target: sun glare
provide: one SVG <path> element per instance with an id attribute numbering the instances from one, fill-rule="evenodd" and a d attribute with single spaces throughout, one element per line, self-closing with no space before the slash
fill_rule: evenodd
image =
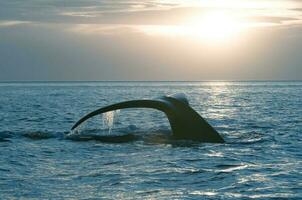
<path id="1" fill-rule="evenodd" d="M 208 40 L 213 42 L 214 41 L 221 41 L 230 39 L 237 36 L 237 34 L 243 30 L 243 25 L 238 19 L 233 16 L 226 14 L 228 13 L 221 12 L 215 11 L 217 12 L 211 12 L 207 13 L 202 16 L 194 17 L 193 16 L 191 20 L 189 20 L 188 24 L 183 27 L 190 33 L 190 34 L 195 36 L 196 37 Z"/>
<path id="2" fill-rule="evenodd" d="M 226 41 L 230 40 L 237 37 L 241 31 L 243 31 L 246 26 L 246 24 L 241 21 L 240 22 L 240 18 L 225 12 L 221 11 L 210 11 L 212 12 L 207 12 L 202 15 L 194 16 L 190 17 L 187 21 L 182 24 L 178 25 L 170 26 L 148 26 L 142 27 L 144 32 L 151 34 L 158 34 L 172 36 L 183 36 L 193 38 L 204 41 L 212 43 Z"/>

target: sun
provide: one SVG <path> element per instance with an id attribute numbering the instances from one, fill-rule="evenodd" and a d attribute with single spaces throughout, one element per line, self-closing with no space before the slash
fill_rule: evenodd
<path id="1" fill-rule="evenodd" d="M 237 39 L 240 34 L 244 30 L 249 27 L 249 23 L 247 21 L 243 21 L 237 14 L 237 17 L 234 13 L 218 10 L 213 11 L 208 11 L 201 14 L 188 17 L 187 19 L 176 25 L 156 25 L 140 26 L 141 30 L 147 34 L 152 35 L 164 35 L 170 37 L 181 37 L 188 38 L 192 39 L 196 41 L 202 41 L 211 44 L 227 42 L 233 41 L 233 39 Z"/>
<path id="2" fill-rule="evenodd" d="M 184 27 L 187 31 L 187 33 L 199 38 L 210 41 L 222 41 L 230 39 L 236 37 L 242 30 L 243 32 L 244 27 L 242 23 L 239 19 L 232 15 L 221 11 L 211 11 L 213 12 L 208 12 L 203 15 L 199 16 L 195 16 L 190 19 Z"/>

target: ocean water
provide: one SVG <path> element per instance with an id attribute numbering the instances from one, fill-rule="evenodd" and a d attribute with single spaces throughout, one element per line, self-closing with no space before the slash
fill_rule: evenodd
<path id="1" fill-rule="evenodd" d="M 302 199 L 302 82 L 26 82 L 1 82 L 0 90 L 0 199 Z M 191 106 L 209 122 L 226 140 L 225 144 L 198 143 L 193 141 L 177 141 L 169 139 L 170 129 L 169 124 L 163 113 L 149 109 L 130 109 L 95 117 L 87 122 L 78 131 L 70 132 L 71 126 L 83 115 L 100 107 L 126 100 L 155 98 L 159 96 L 180 93 L 186 94 Z M 113 138 L 108 141 L 99 138 L 104 135 Z"/>

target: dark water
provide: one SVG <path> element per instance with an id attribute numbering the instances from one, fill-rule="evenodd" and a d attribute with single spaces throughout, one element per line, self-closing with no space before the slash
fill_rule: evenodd
<path id="1" fill-rule="evenodd" d="M 131 199 L 302 199 L 302 82 L 128 82 L 84 82 L 66 83 L 0 83 L 0 199 Z M 145 109 L 122 110 L 115 118 L 115 125 L 109 132 L 100 115 L 89 122 L 76 133 L 67 136 L 73 123 L 86 113 L 103 106 L 125 100 L 156 97 L 181 92 L 186 94 L 192 107 L 208 120 L 226 140 L 227 144 L 203 144 L 186 141 L 174 141 L 168 138 L 170 133 L 168 121 L 161 112 Z M 117 140 L 105 141 L 99 138 L 103 135 L 118 136 Z"/>

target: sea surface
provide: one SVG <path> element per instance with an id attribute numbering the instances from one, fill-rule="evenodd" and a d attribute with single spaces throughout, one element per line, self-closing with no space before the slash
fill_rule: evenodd
<path id="1" fill-rule="evenodd" d="M 221 82 L 0 82 L 0 199 L 302 199 L 302 82 Z M 163 113 L 150 109 L 126 109 L 95 117 L 71 133 L 70 128 L 83 115 L 100 107 L 126 100 L 154 98 L 183 92 L 187 97 L 191 106 L 213 126 L 226 140 L 226 144 L 213 144 L 190 141 L 176 141 L 168 137 L 171 133 L 168 121 Z M 104 140 L 98 136 L 105 136 L 112 139 Z"/>

